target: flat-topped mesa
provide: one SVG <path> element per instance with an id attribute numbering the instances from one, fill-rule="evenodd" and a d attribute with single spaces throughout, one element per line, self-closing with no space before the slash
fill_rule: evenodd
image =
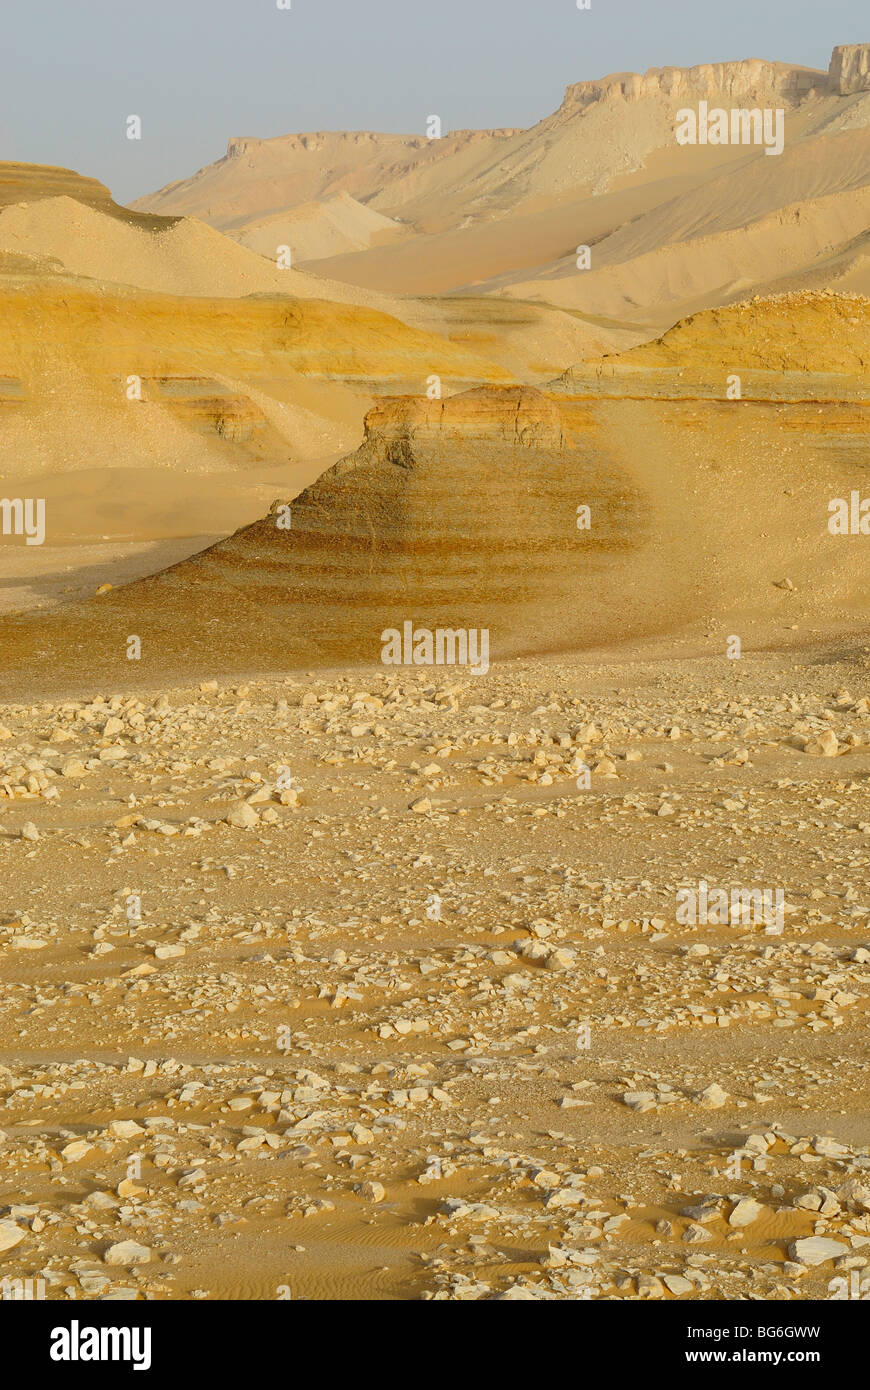
<path id="1" fill-rule="evenodd" d="M 814 92 L 820 96 L 828 90 L 828 77 L 824 71 L 758 59 L 703 64 L 688 68 L 672 67 L 652 68 L 643 73 L 615 73 L 601 79 L 569 85 L 559 114 L 570 114 L 600 101 L 614 102 L 622 100 L 631 103 L 654 97 L 678 101 L 725 97 L 742 102 L 757 102 L 763 99 L 780 98 L 795 103 Z"/>
<path id="2" fill-rule="evenodd" d="M 836 46 L 833 51 L 829 69 L 830 89 L 840 95 L 850 95 L 870 91 L 870 43 Z"/>
<path id="3" fill-rule="evenodd" d="M 326 143 L 354 148 L 367 145 L 398 146 L 414 149 L 428 147 L 435 153 L 459 146 L 481 143 L 494 139 L 509 139 L 524 133 L 521 126 L 488 129 L 458 129 L 447 132 L 439 139 L 430 139 L 424 134 L 396 134 L 371 131 L 334 131 L 300 132 L 265 138 L 257 137 L 232 137 L 228 140 L 225 159 L 229 160 L 266 150 L 304 151 L 315 154 Z"/>
<path id="4" fill-rule="evenodd" d="M 450 130 L 445 138 L 456 140 L 463 143 L 470 143 L 491 138 L 511 138 L 525 133 L 525 127 L 502 127 L 500 128 L 488 128 L 479 130 L 462 128 Z"/>
<path id="5" fill-rule="evenodd" d="M 388 398 L 372 408 L 366 416 L 363 450 L 369 455 L 408 464 L 414 442 L 429 445 L 441 442 L 484 441 L 534 449 L 561 450 L 565 443 L 560 412 L 554 403 L 533 387 L 481 387 L 441 400 L 434 400 L 413 396 Z"/>
<path id="6" fill-rule="evenodd" d="M 386 140 L 401 141 L 402 136 L 386 136 L 371 131 L 310 131 L 306 132 L 293 132 L 271 137 L 246 136 L 229 138 L 225 158 L 230 159 L 238 158 L 246 154 L 277 150 L 317 152 L 325 142 L 356 147 L 368 144 L 376 144 Z"/>

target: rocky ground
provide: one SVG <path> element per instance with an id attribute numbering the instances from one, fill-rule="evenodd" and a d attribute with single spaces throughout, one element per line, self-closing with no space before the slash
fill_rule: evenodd
<path id="1" fill-rule="evenodd" d="M 503 664 L 478 681 L 459 671 L 347 672 L 25 705 L 0 708 L 0 1057 L 0 1276 L 43 1281 L 46 1298 L 435 1299 L 803 1299 L 870 1295 L 870 1138 L 863 1039 L 870 954 L 870 660 L 867 647 L 715 660 L 544 661 Z M 679 924 L 676 893 L 701 881 L 727 888 L 784 890 L 782 934 L 757 923 Z"/>

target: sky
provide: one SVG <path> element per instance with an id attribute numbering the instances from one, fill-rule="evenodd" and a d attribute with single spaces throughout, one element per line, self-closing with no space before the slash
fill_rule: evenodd
<path id="1" fill-rule="evenodd" d="M 557 108 L 568 84 L 617 72 L 756 57 L 826 69 L 834 45 L 870 41 L 870 12 L 866 0 L 593 0 L 589 10 L 578 10 L 576 0 L 288 0 L 216 0 L 2 0 L 0 32 L 0 159 L 60 165 L 102 180 L 122 203 L 148 193 L 223 156 L 230 136 L 266 137 L 300 131 L 344 129 L 424 134 L 428 115 L 439 114 L 445 129 L 532 125 Z M 129 115 L 142 118 L 142 140 L 126 139 Z"/>

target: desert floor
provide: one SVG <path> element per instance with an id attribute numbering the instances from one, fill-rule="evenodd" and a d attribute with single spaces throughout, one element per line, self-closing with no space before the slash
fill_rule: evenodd
<path id="1" fill-rule="evenodd" d="M 675 659 L 673 649 L 503 664 L 476 680 L 463 671 L 342 671 L 122 694 L 80 688 L 81 698 L 0 708 L 0 866 L 5 887 L 0 941 L 6 987 L 0 1008 L 0 1226 L 6 1278 L 44 1278 L 47 1297 L 303 1299 L 819 1298 L 870 1262 L 870 1143 L 864 1042 L 870 915 L 868 888 L 869 648 L 832 641 L 802 651 Z M 784 890 L 783 933 L 756 924 L 678 925 L 675 893 L 699 883 Z"/>

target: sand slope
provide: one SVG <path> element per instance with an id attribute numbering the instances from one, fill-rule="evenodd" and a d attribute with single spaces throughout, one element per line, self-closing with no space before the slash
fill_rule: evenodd
<path id="1" fill-rule="evenodd" d="M 32 262 L 32 273 L 62 272 L 111 284 L 124 285 L 175 295 L 240 297 L 256 293 L 285 294 L 296 297 L 333 299 L 338 302 L 381 305 L 382 297 L 306 275 L 294 268 L 279 269 L 275 262 L 240 245 L 195 219 L 153 219 L 146 228 L 64 195 L 8 205 L 0 213 L 0 252 Z M 23 262 L 13 267 L 20 272 L 28 268 Z"/>
<path id="2" fill-rule="evenodd" d="M 723 177 L 706 186 L 704 200 L 686 194 L 611 235 L 593 249 L 591 270 L 578 271 L 574 257 L 564 258 L 539 279 L 504 281 L 492 286 L 527 300 L 540 298 L 565 307 L 615 318 L 670 323 L 686 313 L 744 296 L 750 289 L 770 289 L 786 277 L 790 286 L 838 285 L 860 270 L 861 248 L 854 243 L 866 229 L 870 212 L 870 130 L 812 149 L 812 160 L 793 155 L 797 190 L 839 183 L 837 191 L 780 205 L 778 199 L 787 195 L 787 180 L 766 184 L 755 169 Z M 814 177 L 813 160 L 823 167 L 830 159 L 838 177 L 827 180 Z"/>

